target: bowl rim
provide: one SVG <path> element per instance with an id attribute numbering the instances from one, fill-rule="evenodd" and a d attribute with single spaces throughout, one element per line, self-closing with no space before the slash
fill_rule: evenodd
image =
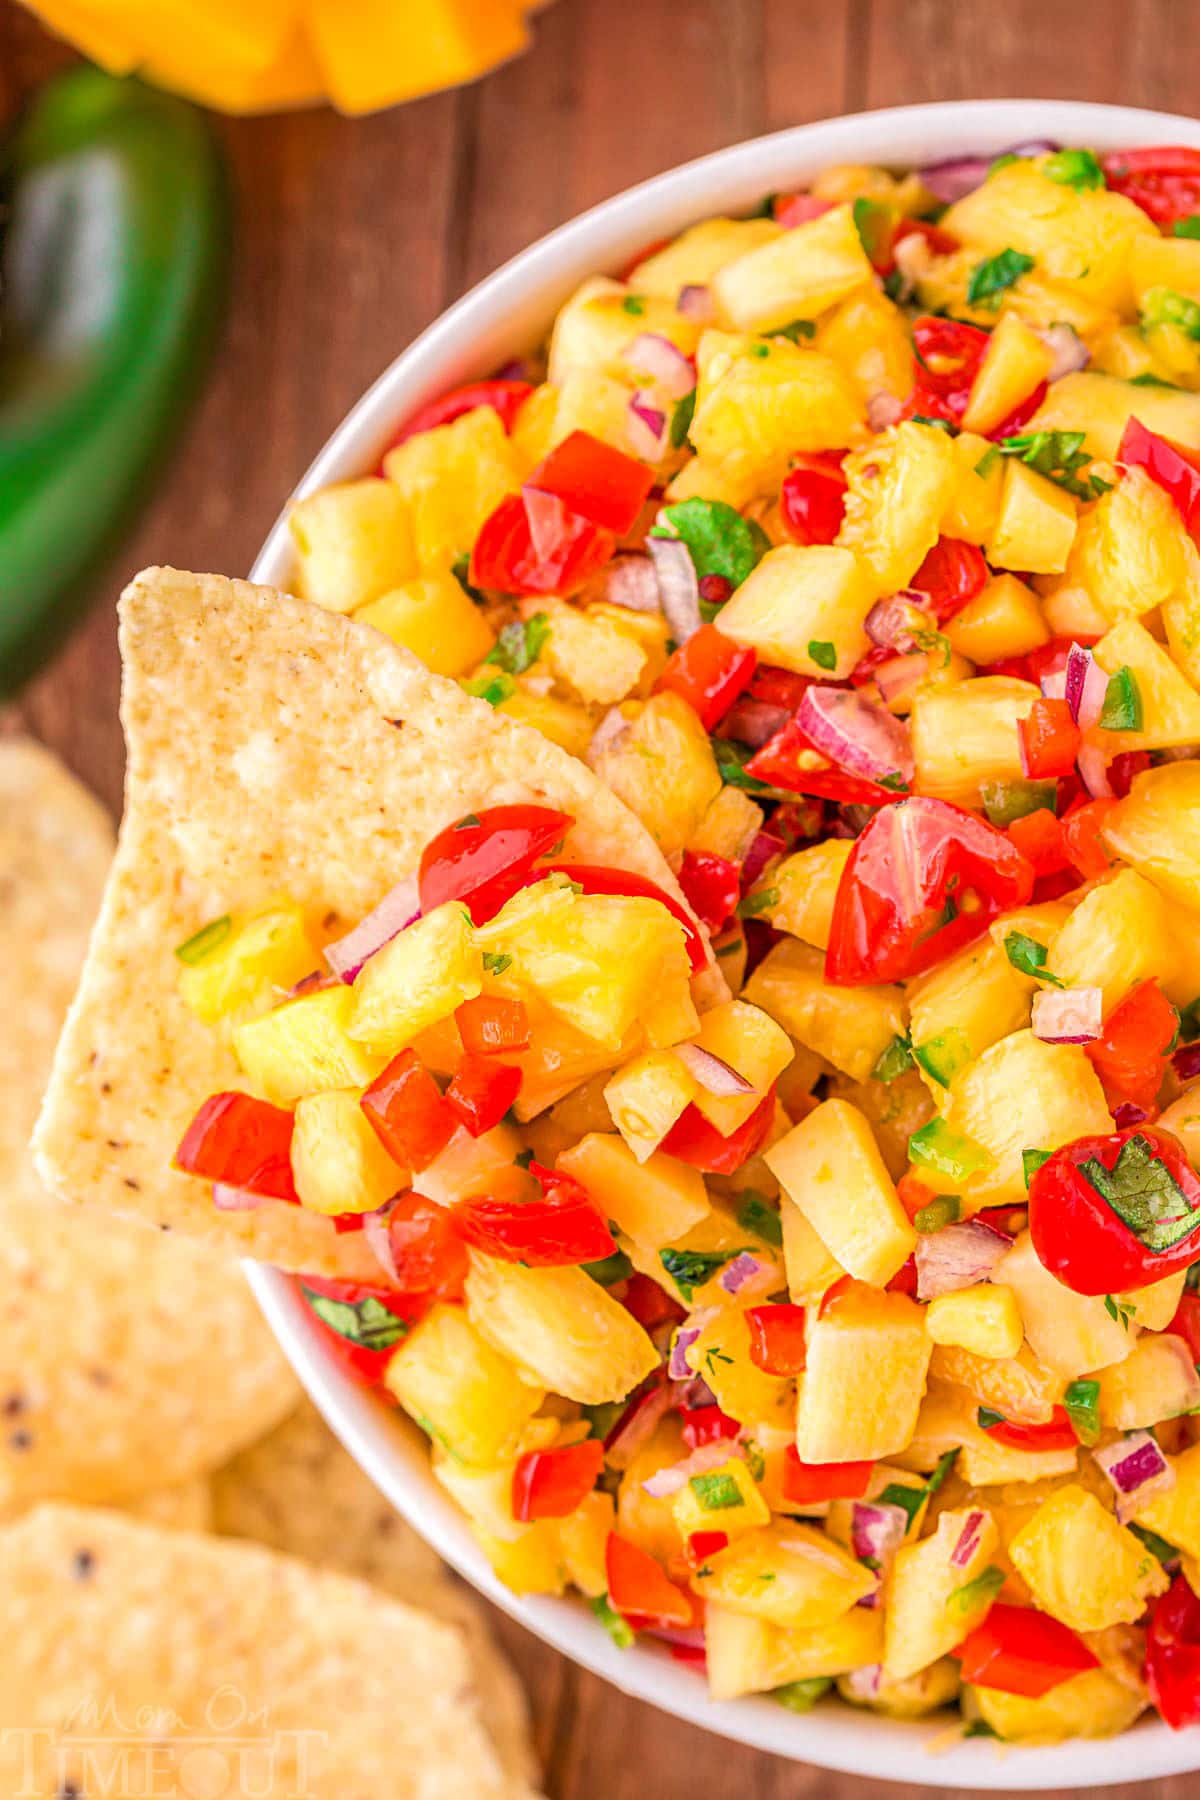
<path id="1" fill-rule="evenodd" d="M 1200 145 L 1200 123 L 1174 114 L 1091 102 L 1003 99 L 942 102 L 843 115 L 781 130 L 701 156 L 633 186 L 579 214 L 521 251 L 456 301 L 393 360 L 336 427 L 287 500 L 254 563 L 250 578 L 285 588 L 291 563 L 286 517 L 290 501 L 332 481 L 353 478 L 374 467 L 397 422 L 452 384 L 486 374 L 526 347 L 585 275 L 622 266 L 643 246 L 714 212 L 745 210 L 765 192 L 804 179 L 839 160 L 913 167 L 964 154 L 996 154 L 1007 145 L 1044 137 L 1108 148 L 1153 141 Z M 1119 1740 L 1133 1755 L 1114 1757 L 1111 1741 L 1078 1739 L 1051 1746 L 1003 1746 L 982 1738 L 947 1743 L 941 1720 L 897 1721 L 839 1704 L 799 1717 L 761 1696 L 714 1703 L 696 1674 L 653 1645 L 620 1651 L 578 1599 L 514 1595 L 495 1577 L 454 1504 L 432 1477 L 422 1434 L 341 1371 L 323 1349 L 291 1277 L 265 1265 L 246 1263 L 247 1276 L 279 1341 L 310 1396 L 344 1446 L 403 1516 L 465 1579 L 539 1638 L 629 1695 L 711 1732 L 776 1755 L 848 1773 L 928 1786 L 1031 1791 L 1102 1786 L 1200 1770 L 1200 1732 L 1173 1733 L 1161 1722 L 1144 1720 Z"/>

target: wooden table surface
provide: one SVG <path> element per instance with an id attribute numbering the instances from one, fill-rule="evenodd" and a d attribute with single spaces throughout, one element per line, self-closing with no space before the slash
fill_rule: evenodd
<path id="1" fill-rule="evenodd" d="M 1108 101 L 1190 112 L 1200 71 L 1200 7 L 1187 0 L 786 0 L 560 0 L 536 21 L 532 51 L 473 87 L 355 122 L 324 111 L 222 124 L 240 202 L 235 284 L 229 321 L 201 407 L 140 523 L 95 591 L 92 612 L 54 664 L 0 718 L 0 728 L 22 726 L 51 743 L 115 810 L 119 806 L 122 762 L 113 597 L 124 579 L 148 562 L 245 574 L 284 497 L 347 408 L 397 351 L 461 292 L 510 255 L 589 204 L 680 161 L 771 129 L 860 109 L 950 98 L 1023 95 Z M 507 1620 L 498 1627 L 530 1688 L 548 1793 L 555 1800 L 692 1800 L 846 1800 L 863 1790 L 915 1800 L 936 1790 L 870 1783 L 784 1762 L 707 1737 L 630 1700 L 573 1667 Z M 64 58 L 26 13 L 0 0 L 0 113 Z M 1142 1800 L 1194 1800 L 1200 1780 L 1184 1777 L 1138 1786 Z M 1113 1746 L 1131 1784 L 1138 1776 L 1136 1747 Z"/>

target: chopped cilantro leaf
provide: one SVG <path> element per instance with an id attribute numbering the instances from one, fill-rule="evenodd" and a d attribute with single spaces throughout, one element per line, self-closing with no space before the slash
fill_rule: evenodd
<path id="1" fill-rule="evenodd" d="M 1156 1155 L 1153 1142 L 1139 1133 L 1125 1141 L 1111 1170 L 1093 1156 L 1078 1165 L 1079 1173 L 1110 1207 L 1146 1248 L 1155 1254 L 1165 1252 L 1184 1239 L 1200 1219 L 1200 1207 L 1190 1208 L 1186 1196 L 1166 1164 Z"/>
<path id="2" fill-rule="evenodd" d="M 1104 1297 L 1105 1311 L 1114 1322 L 1119 1322 L 1127 1332 L 1132 1319 L 1136 1312 L 1136 1307 L 1118 1301 L 1114 1295 L 1107 1293 Z"/>
<path id="3" fill-rule="evenodd" d="M 967 304 L 995 310 L 1000 305 L 1000 295 L 1034 267 L 1034 258 L 1009 247 L 997 255 L 978 264 L 972 270 L 968 281 Z"/>
<path id="4" fill-rule="evenodd" d="M 837 651 L 835 645 L 829 641 L 812 639 L 808 642 L 807 651 L 810 658 L 817 666 L 826 671 L 834 671 L 837 661 Z"/>
<path id="5" fill-rule="evenodd" d="M 918 414 L 912 414 L 910 422 L 920 424 L 943 432 L 951 436 L 957 435 L 958 429 L 951 420 Z"/>
<path id="6" fill-rule="evenodd" d="M 1106 187 L 1103 169 L 1093 152 L 1087 149 L 1065 149 L 1047 157 L 1041 166 L 1042 174 L 1061 185 L 1073 187 L 1077 192 Z"/>
<path id="7" fill-rule="evenodd" d="M 301 1291 L 310 1309 L 330 1330 L 353 1344 L 370 1351 L 381 1351 L 389 1348 L 405 1336 L 409 1328 L 408 1323 L 387 1309 L 376 1297 L 368 1296 L 356 1302 L 335 1299 L 320 1294 L 302 1282 Z"/>
<path id="8" fill-rule="evenodd" d="M 694 415 L 696 400 L 696 391 L 694 387 L 690 392 L 682 396 L 676 403 L 672 411 L 668 435 L 669 446 L 673 449 L 680 449 L 687 439 Z"/>
<path id="9" fill-rule="evenodd" d="M 704 1285 L 727 1262 L 740 1252 L 731 1250 L 706 1253 L 675 1248 L 666 1248 L 659 1251 L 659 1260 L 666 1274 L 673 1280 L 686 1301 L 690 1303 L 695 1289 Z"/>
<path id="10" fill-rule="evenodd" d="M 477 605 L 486 604 L 486 597 L 481 590 L 474 586 L 469 580 L 470 556 L 464 553 L 456 559 L 452 565 L 451 572 L 470 599 Z"/>
<path id="11" fill-rule="evenodd" d="M 635 317 L 640 317 L 644 315 L 646 308 L 646 302 L 643 297 L 635 295 L 626 295 L 622 302 L 622 308 L 628 314 Z"/>
<path id="12" fill-rule="evenodd" d="M 484 970 L 497 975 L 504 973 L 511 965 L 513 960 L 510 954 L 484 951 L 482 958 Z"/>
<path id="13" fill-rule="evenodd" d="M 776 887 L 769 887 L 744 895 L 736 907 L 737 916 L 743 918 L 753 917 L 777 905 L 780 899 L 780 890 Z"/>
<path id="14" fill-rule="evenodd" d="M 780 327 L 774 328 L 769 335 L 776 337 L 782 337 L 796 343 L 801 339 L 812 339 L 817 331 L 815 321 L 803 318 L 798 318 Z"/>
<path id="15" fill-rule="evenodd" d="M 1176 1563 L 1179 1559 L 1179 1551 L 1168 1541 L 1148 1528 L 1131 1521 L 1128 1527 L 1159 1562 L 1165 1565 Z"/>
<path id="16" fill-rule="evenodd" d="M 741 788 L 749 792 L 767 793 L 771 791 L 769 785 L 748 774 L 745 765 L 754 756 L 755 751 L 749 747 L 733 741 L 714 738 L 711 743 L 718 770 L 725 784 Z"/>
<path id="17" fill-rule="evenodd" d="M 694 498 L 661 509 L 651 535 L 677 538 L 687 545 L 699 580 L 711 575 L 722 576 L 734 589 L 744 581 L 770 546 L 769 538 L 757 523 L 746 519 L 727 503 Z"/>
<path id="18" fill-rule="evenodd" d="M 1141 321 L 1144 329 L 1173 325 L 1191 339 L 1200 339 L 1200 302 L 1172 289 L 1160 286 L 1149 289 L 1142 297 L 1140 303 Z"/>
<path id="19" fill-rule="evenodd" d="M 1027 1191 L 1033 1178 L 1037 1171 L 1051 1156 L 1051 1152 L 1035 1148 L 1027 1148 L 1022 1151 L 1022 1165 L 1024 1184 Z"/>
<path id="20" fill-rule="evenodd" d="M 1085 433 L 1078 431 L 1042 430 L 1007 437 L 992 445 L 976 465 L 976 472 L 985 477 L 999 456 L 1014 457 L 1081 500 L 1090 500 L 1109 490 L 1110 484 L 1093 475 L 1084 477 L 1080 472 L 1091 460 L 1084 447 Z"/>
<path id="21" fill-rule="evenodd" d="M 540 612 L 523 621 L 514 621 L 502 627 L 495 645 L 484 660 L 490 664 L 496 664 L 512 676 L 524 673 L 536 662 L 549 635 L 550 627 L 548 614 Z"/>
<path id="22" fill-rule="evenodd" d="M 738 1197 L 740 1204 L 737 1214 L 737 1222 L 740 1229 L 751 1233 L 775 1247 L 782 1247 L 782 1221 L 779 1213 L 757 1189 L 747 1188 Z"/>
<path id="23" fill-rule="evenodd" d="M 515 1165 L 524 1169 L 528 1169 L 534 1159 L 534 1153 L 532 1148 L 526 1148 L 517 1153 L 513 1160 Z"/>
<path id="24" fill-rule="evenodd" d="M 481 822 L 479 815 L 470 812 L 455 822 L 453 829 L 458 832 L 480 826 Z"/>
<path id="25" fill-rule="evenodd" d="M 228 913 L 211 921 L 175 948 L 174 954 L 179 961 L 189 966 L 200 964 L 228 938 L 232 930 L 232 917 Z"/>
<path id="26" fill-rule="evenodd" d="M 1010 964 L 1020 972 L 1058 987 L 1065 985 L 1061 979 L 1048 971 L 1045 966 L 1048 955 L 1047 947 L 1027 934 L 1017 931 L 1010 931 L 1004 938 L 1004 949 Z"/>

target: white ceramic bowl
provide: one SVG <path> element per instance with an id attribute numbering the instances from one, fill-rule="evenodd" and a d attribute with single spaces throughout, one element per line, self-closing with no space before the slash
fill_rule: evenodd
<path id="1" fill-rule="evenodd" d="M 561 304 L 585 276 L 622 267 L 641 247 L 712 213 L 747 211 L 768 191 L 786 190 L 831 164 L 850 161 L 910 167 L 961 154 L 993 154 L 1013 143 L 1042 138 L 1103 148 L 1162 143 L 1200 144 L 1200 123 L 1169 114 L 1077 103 L 995 100 L 908 107 L 831 120 L 780 132 L 712 154 L 632 188 L 575 219 L 517 256 L 460 300 L 393 362 L 338 428 L 301 481 L 296 494 L 369 471 L 395 427 L 423 403 L 463 380 L 484 376 L 537 341 Z M 289 1281 L 273 1270 L 253 1266 L 249 1275 L 267 1315 L 303 1382 L 341 1440 L 408 1521 L 470 1582 L 540 1637 L 626 1692 L 706 1729 L 779 1755 L 861 1775 L 975 1790 L 1091 1787 L 1200 1769 L 1200 1729 L 1175 1735 L 1159 1722 L 1145 1722 L 1115 1743 L 1079 1741 L 1042 1748 L 1001 1747 L 986 1739 L 967 1740 L 932 1755 L 930 1747 L 945 1721 L 903 1723 L 829 1701 L 802 1718 L 760 1697 L 714 1704 L 697 1675 L 653 1646 L 620 1651 L 580 1602 L 513 1595 L 496 1580 L 455 1507 L 432 1478 L 422 1436 L 339 1371 L 325 1354 Z M 291 563 L 286 524 L 281 516 L 254 566 L 253 578 L 286 587 Z"/>

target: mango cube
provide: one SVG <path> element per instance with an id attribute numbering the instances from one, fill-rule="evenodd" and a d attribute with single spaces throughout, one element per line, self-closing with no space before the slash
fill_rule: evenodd
<path id="1" fill-rule="evenodd" d="M 699 1532 L 718 1530 L 725 1533 L 731 1540 L 743 1533 L 770 1524 L 770 1512 L 745 1461 L 732 1455 L 726 1462 L 711 1470 L 691 1476 L 675 1495 L 672 1509 L 677 1527 L 684 1538 Z"/>
<path id="2" fill-rule="evenodd" d="M 1151 431 L 1174 439 L 1193 449 L 1200 449 L 1200 394 L 1139 385 L 1112 375 L 1089 370 L 1072 373 L 1051 385 L 1046 399 L 1026 428 L 1030 431 L 1049 430 L 1084 431 L 1086 448 L 1092 456 L 1114 461 L 1129 417 L 1135 416 Z"/>
<path id="3" fill-rule="evenodd" d="M 352 988 L 340 985 L 304 994 L 234 1028 L 233 1049 L 241 1067 L 256 1091 L 276 1104 L 287 1105 L 306 1095 L 333 1088 L 366 1087 L 381 1070 L 383 1060 L 351 1035 L 356 1000 Z"/>
<path id="4" fill-rule="evenodd" d="M 1025 655 L 1048 642 L 1052 634 L 1044 618 L 1039 598 L 1028 585 L 1011 573 L 991 576 L 980 593 L 947 622 L 944 631 L 954 651 L 976 664 L 988 664 Z"/>
<path id="5" fill-rule="evenodd" d="M 407 1183 L 408 1173 L 397 1166 L 385 1150 L 361 1108 L 357 1089 L 334 1089 L 300 1098 L 296 1107 L 291 1152 L 292 1172 L 302 1206 L 325 1215 L 372 1212 L 379 1208 Z"/>
<path id="6" fill-rule="evenodd" d="M 1189 1345 L 1173 1334 L 1143 1331 L 1130 1353 L 1122 1362 L 1105 1369 L 1100 1378 L 1100 1417 L 1105 1426 L 1122 1431 L 1148 1428 L 1165 1419 L 1191 1413 L 1200 1407 L 1200 1378 Z"/>
<path id="7" fill-rule="evenodd" d="M 597 1489 L 586 1495 L 573 1512 L 557 1522 L 561 1556 L 567 1576 L 572 1585 L 589 1597 L 598 1597 L 607 1591 L 605 1555 L 608 1536 L 615 1527 L 615 1507 L 612 1495 Z"/>
<path id="8" fill-rule="evenodd" d="M 856 1278 L 883 1288 L 914 1251 L 918 1237 L 904 1212 L 868 1120 L 851 1103 L 836 1098 L 824 1101 L 764 1154 L 767 1165 L 844 1270 Z"/>
<path id="9" fill-rule="evenodd" d="M 208 1025 L 284 993 L 319 965 L 319 955 L 308 934 L 302 908 L 283 900 L 228 922 L 222 933 L 217 922 L 208 928 L 209 949 L 183 966 L 178 982 L 182 999 Z"/>
<path id="10" fill-rule="evenodd" d="M 1134 1623 L 1144 1611 L 1148 1600 L 1166 1589 L 1170 1582 L 1157 1560 L 1128 1529 L 1120 1525 L 1093 1494 L 1073 1483 L 1051 1493 L 1009 1544 L 1009 1557 L 1041 1608 L 1075 1631 L 1098 1631 L 1120 1623 Z"/>
<path id="11" fill-rule="evenodd" d="M 1004 476 L 1002 458 L 986 459 L 990 446 L 989 440 L 974 432 L 962 431 L 951 441 L 954 460 L 954 485 L 941 522 L 941 534 L 981 546 L 991 539 L 999 513 Z"/>
<path id="12" fill-rule="evenodd" d="M 958 1347 L 987 1360 L 1004 1360 L 1016 1358 L 1024 1342 L 1024 1329 L 1014 1290 L 1001 1284 L 983 1283 L 939 1296 L 930 1302 L 926 1312 L 926 1328 L 934 1344 Z"/>
<path id="13" fill-rule="evenodd" d="M 691 1587 L 707 1601 L 791 1629 L 818 1629 L 831 1625 L 876 1587 L 876 1576 L 816 1529 L 790 1522 L 779 1522 L 744 1534 L 709 1559 L 692 1578 Z"/>
<path id="14" fill-rule="evenodd" d="M 354 982 L 350 1035 L 379 1055 L 391 1057 L 407 1046 L 422 1031 L 450 1015 L 463 1001 L 477 997 L 482 992 L 482 958 L 473 941 L 470 919 L 461 903 L 447 902 L 409 925 L 365 962 Z"/>
<path id="15" fill-rule="evenodd" d="M 799 1379 L 796 1442 L 802 1462 L 878 1461 L 906 1448 L 913 1436 L 921 1404 L 932 1345 L 924 1329 L 922 1309 L 905 1296 L 857 1285 L 823 1317 L 810 1322 L 806 1371 Z"/>
<path id="16" fill-rule="evenodd" d="M 1040 1362 L 1069 1380 L 1084 1372 L 1098 1371 L 1123 1360 L 1133 1347 L 1130 1332 L 1108 1313 L 1101 1296 L 1080 1296 L 1064 1286 L 1040 1263 L 1028 1234 L 1023 1233 L 993 1273 L 998 1282 L 1011 1288 L 1016 1294 L 1029 1344 Z"/>
<path id="17" fill-rule="evenodd" d="M 419 658 L 433 672 L 451 677 L 462 676 L 485 658 L 495 643 L 495 634 L 454 575 L 446 570 L 435 570 L 390 590 L 354 613 L 357 620 L 372 626 Z"/>
<path id="18" fill-rule="evenodd" d="M 372 477 L 325 487 L 292 504 L 288 524 L 297 552 L 296 590 L 318 605 L 339 613 L 350 613 L 418 573 L 409 510 L 399 490 L 389 482 Z"/>
<path id="19" fill-rule="evenodd" d="M 623 1138 L 614 1134 L 588 1133 L 577 1145 L 561 1154 L 556 1165 L 585 1186 L 598 1208 L 629 1237 L 653 1251 L 680 1238 L 707 1216 L 710 1210 L 703 1177 L 698 1170 L 658 1151 L 640 1164 Z"/>
<path id="20" fill-rule="evenodd" d="M 685 1359 L 694 1372 L 705 1380 L 723 1411 L 746 1426 L 788 1427 L 794 1414 L 795 1400 L 791 1382 L 761 1371 L 750 1354 L 750 1338 L 743 1308 L 725 1303 L 703 1323 L 699 1336 L 685 1349 Z M 698 1303 L 705 1310 L 710 1297 L 701 1293 Z M 717 1287 L 715 1292 L 728 1302 L 728 1297 Z"/>
<path id="21" fill-rule="evenodd" d="M 405 1339 L 388 1362 L 385 1384 L 406 1412 L 461 1461 L 486 1468 L 516 1449 L 523 1431 L 543 1402 L 545 1392 L 521 1379 L 514 1363 L 488 1343 L 476 1330 L 462 1307 L 437 1303 Z"/>

